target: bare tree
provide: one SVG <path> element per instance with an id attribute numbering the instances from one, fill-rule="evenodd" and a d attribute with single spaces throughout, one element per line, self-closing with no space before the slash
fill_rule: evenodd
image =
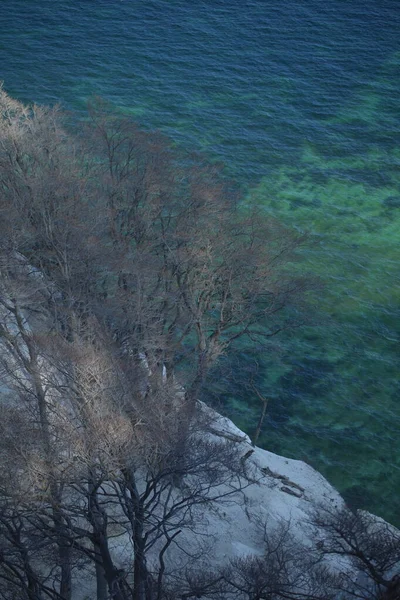
<path id="1" fill-rule="evenodd" d="M 310 286 L 309 280 L 292 276 L 287 268 L 304 239 L 258 211 L 245 211 L 239 207 L 237 190 L 223 176 L 218 167 L 207 165 L 201 158 L 181 155 L 160 135 L 141 131 L 129 121 L 118 116 L 103 102 L 91 105 L 92 126 L 86 134 L 91 152 L 98 156 L 97 167 L 103 201 L 107 209 L 109 243 L 114 255 L 106 259 L 108 272 L 115 275 L 105 286 L 105 296 L 96 314 L 110 324 L 118 341 L 137 362 L 144 356 L 153 380 L 174 379 L 185 388 L 188 414 L 193 411 L 209 372 L 223 353 L 242 337 L 252 341 L 267 340 L 285 329 L 298 326 L 301 321 L 291 308 Z"/>
<path id="2" fill-rule="evenodd" d="M 207 598 L 221 600 L 338 600 L 337 590 L 338 577 L 322 559 L 311 545 L 306 545 L 292 534 L 290 521 L 282 521 L 274 526 L 259 519 L 258 524 L 260 550 L 258 554 L 239 557 L 231 560 L 228 565 L 211 566 L 204 563 L 180 572 L 170 579 L 162 597 L 166 599 L 173 598 L 187 599 L 192 598 Z"/>
<path id="3" fill-rule="evenodd" d="M 343 570 L 343 591 L 354 597 L 370 600 L 382 599 L 398 593 L 399 587 L 400 555 L 400 532 L 392 526 L 381 519 L 363 511 L 354 512 L 346 507 L 342 508 L 324 506 L 319 508 L 312 516 L 311 521 L 319 533 L 319 549 L 324 556 L 332 556 L 341 557 L 350 561 L 352 568 Z"/>
<path id="4" fill-rule="evenodd" d="M 295 538 L 291 531 L 291 523 L 282 521 L 274 527 L 267 523 L 258 523 L 263 533 L 263 556 L 251 556 L 232 560 L 230 568 L 226 571 L 225 578 L 229 587 L 233 591 L 235 597 L 251 600 L 276 600 L 281 599 L 306 600 L 326 600 L 336 598 L 335 586 L 336 578 L 329 566 L 321 561 L 318 555 L 311 546 L 305 547 L 304 543 Z"/>
<path id="5" fill-rule="evenodd" d="M 65 542 L 63 532 L 65 525 L 60 508 L 62 501 L 62 486 L 59 481 L 56 464 L 56 458 L 59 451 L 57 440 L 57 426 L 51 416 L 52 410 L 52 400 L 46 381 L 46 375 L 43 369 L 43 361 L 37 341 L 31 327 L 28 323 L 26 313 L 27 309 L 40 312 L 42 282 L 38 280 L 28 281 L 30 277 L 25 271 L 25 265 L 20 268 L 19 261 L 9 257 L 9 265 L 13 263 L 16 267 L 12 277 L 7 277 L 3 269 L 2 288 L 0 294 L 0 341 L 1 355 L 0 359 L 3 369 L 3 381 L 15 394 L 13 404 L 20 409 L 24 407 L 31 419 L 31 426 L 37 442 L 34 455 L 42 472 L 41 476 L 48 486 L 54 527 L 58 534 L 58 550 L 60 574 L 60 596 L 66 600 L 71 599 L 71 571 L 70 548 Z M 13 446 L 11 445 L 7 463 L 13 463 Z M 34 298 L 39 299 L 35 307 Z"/>
<path id="6" fill-rule="evenodd" d="M 167 555 L 173 548 L 176 552 L 176 542 L 182 531 L 196 529 L 196 521 L 208 507 L 230 501 L 239 501 L 240 491 L 250 483 L 236 445 L 204 438 L 207 434 L 207 424 L 200 415 L 183 428 L 180 415 L 184 399 L 177 400 L 166 410 L 165 398 L 160 397 L 160 389 L 156 395 L 147 395 L 145 407 L 129 402 L 129 394 L 121 383 L 104 386 L 104 361 L 101 369 L 96 368 L 97 376 L 91 371 L 90 379 L 84 374 L 84 381 L 90 381 L 90 389 L 83 389 L 81 372 L 79 397 L 85 406 L 84 442 L 91 447 L 90 476 L 87 485 L 83 476 L 75 487 L 87 498 L 83 515 L 87 514 L 91 527 L 88 537 L 98 545 L 97 560 L 101 563 L 110 592 L 117 598 L 152 599 L 157 590 L 161 590 L 166 568 Z M 109 545 L 110 527 L 129 540 L 131 547 L 131 561 L 122 569 L 115 565 Z M 108 415 L 98 407 L 108 394 Z M 77 369 L 81 369 L 85 361 L 74 361 Z M 115 362 L 112 369 L 113 378 L 119 371 Z M 73 535 L 83 535 L 82 529 L 78 528 Z M 97 399 L 90 410 L 90 397 Z M 80 461 L 89 460 L 88 454 L 81 456 Z M 98 363 L 100 348 L 93 359 Z M 113 392 L 113 398 L 109 398 L 110 388 Z M 184 446 L 184 455 L 178 454 Z M 71 506 L 71 515 L 77 507 Z M 121 398 L 115 403 L 117 393 Z M 187 437 L 182 445 L 182 435 Z M 90 355 L 90 348 L 84 355 Z"/>

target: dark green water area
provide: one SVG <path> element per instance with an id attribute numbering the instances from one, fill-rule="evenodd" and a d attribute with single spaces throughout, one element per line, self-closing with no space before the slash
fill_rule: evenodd
<path id="1" fill-rule="evenodd" d="M 322 284 L 313 297 L 308 325 L 273 340 L 267 349 L 242 344 L 224 356 L 210 383 L 209 399 L 218 402 L 237 424 L 251 433 L 255 428 L 261 405 L 252 386 L 271 399 L 259 442 L 272 451 L 303 459 L 324 473 L 353 506 L 366 508 L 400 525 L 400 396 L 399 391 L 400 293 L 400 5 L 398 0 L 247 0 L 2 0 L 0 7 L 0 77 L 9 93 L 21 100 L 49 104 L 60 103 L 65 109 L 82 116 L 88 98 L 100 94 L 145 127 L 161 129 L 182 147 L 204 151 L 211 160 L 223 161 L 229 174 L 243 187 L 246 203 L 256 204 L 291 227 L 310 233 L 309 242 L 293 269 L 318 275 Z"/>

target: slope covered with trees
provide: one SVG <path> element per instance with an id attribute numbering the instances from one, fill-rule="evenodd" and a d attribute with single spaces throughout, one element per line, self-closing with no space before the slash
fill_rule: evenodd
<path id="1" fill-rule="evenodd" d="M 145 554 L 154 544 L 161 543 L 157 578 L 163 578 L 163 555 L 179 530 L 190 521 L 192 507 L 226 494 L 211 490 L 236 479 L 242 465 L 229 445 L 222 451 L 198 433 L 205 426 L 196 415 L 196 401 L 210 368 L 229 345 L 242 336 L 272 336 L 292 324 L 285 311 L 304 288 L 304 282 L 287 277 L 284 268 L 300 240 L 270 220 L 263 222 L 258 215 L 241 216 L 234 192 L 215 169 L 190 156 L 180 158 L 159 135 L 144 132 L 112 115 L 101 103 L 90 109 L 90 121 L 82 135 L 67 134 L 56 109 L 24 106 L 1 92 L 0 168 L 1 172 L 1 366 L 7 400 L 2 405 L 2 496 L 3 534 L 8 556 L 3 574 L 11 596 L 18 587 L 30 598 L 52 597 L 71 598 L 73 571 L 86 559 L 95 563 L 99 597 L 126 598 L 127 590 L 137 599 L 149 592 Z M 112 561 L 108 532 L 111 528 L 129 530 L 133 547 L 133 588 Z M 47 578 L 50 572 L 58 583 L 54 590 Z"/>
<path id="2" fill-rule="evenodd" d="M 239 209 L 236 191 L 215 166 L 206 165 L 198 156 L 180 156 L 160 135 L 141 131 L 133 124 L 114 115 L 101 101 L 90 107 L 88 122 L 73 134 L 67 130 L 57 109 L 24 106 L 0 92 L 1 277 L 0 290 L 0 360 L 2 385 L 0 455 L 0 597 L 9 600 L 73 600 L 80 571 L 95 579 L 97 600 L 154 599 L 178 597 L 178 592 L 167 577 L 166 558 L 183 530 L 193 528 L 196 516 L 204 507 L 222 503 L 256 481 L 232 440 L 219 443 L 210 435 L 210 423 L 197 401 L 220 356 L 240 339 L 264 340 L 300 323 L 295 310 L 310 282 L 290 274 L 290 265 L 303 239 L 263 215 Z M 310 578 L 303 578 L 285 529 L 279 535 L 284 554 L 276 554 L 270 539 L 265 561 L 232 564 L 229 570 L 201 578 L 199 573 L 188 573 L 185 597 L 292 598 L 328 598 L 336 582 L 325 586 L 317 559 L 308 563 Z M 129 539 L 130 559 L 128 566 L 118 561 L 118 539 Z M 267 562 L 280 581 L 273 590 L 261 582 Z M 389 579 L 377 583 L 387 589 Z"/>

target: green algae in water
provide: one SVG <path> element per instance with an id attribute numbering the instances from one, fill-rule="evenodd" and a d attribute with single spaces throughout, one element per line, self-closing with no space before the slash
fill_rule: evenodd
<path id="1" fill-rule="evenodd" d="M 395 523 L 399 524 L 400 454 L 398 435 L 400 428 L 399 378 L 400 302 L 399 254 L 400 244 L 400 191 L 399 152 L 397 148 L 380 150 L 376 147 L 354 156 L 348 153 L 338 158 L 341 149 L 334 146 L 331 159 L 327 150 L 306 144 L 298 167 L 278 169 L 250 193 L 251 200 L 286 223 L 311 233 L 311 245 L 295 268 L 317 274 L 325 285 L 315 301 L 316 320 L 314 326 L 285 339 L 286 348 L 281 359 L 285 372 L 275 384 L 277 392 L 289 408 L 290 416 L 281 423 L 272 416 L 265 425 L 261 442 L 267 447 L 294 457 L 302 457 L 319 469 L 340 489 L 349 503 L 384 515 Z M 381 103 L 376 93 L 363 99 L 359 118 L 375 130 Z M 348 115 L 343 112 L 340 117 L 341 123 L 356 118 L 352 109 Z M 269 385 L 266 371 L 264 386 Z"/>

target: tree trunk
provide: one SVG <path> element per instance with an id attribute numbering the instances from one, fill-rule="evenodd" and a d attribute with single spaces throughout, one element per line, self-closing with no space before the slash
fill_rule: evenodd
<path id="1" fill-rule="evenodd" d="M 100 549 L 98 545 L 94 542 L 94 548 L 96 560 L 95 566 L 96 578 L 96 600 L 108 600 L 107 582 L 102 564 Z"/>
<path id="2" fill-rule="evenodd" d="M 129 468 L 121 470 L 125 481 L 125 491 L 130 494 L 125 493 L 124 497 L 126 505 L 126 512 L 130 521 L 132 533 L 132 539 L 134 551 L 134 577 L 133 600 L 151 600 L 150 578 L 146 563 L 144 529 L 144 512 L 143 503 L 136 485 L 135 476 Z"/>
<path id="3" fill-rule="evenodd" d="M 35 349 L 28 343 L 28 347 L 31 359 L 29 367 L 33 379 L 39 410 L 44 449 L 48 466 L 50 481 L 50 489 L 53 508 L 53 514 L 54 528 L 56 535 L 59 559 L 59 566 L 61 571 L 60 588 L 59 592 L 63 600 L 71 600 L 72 596 L 71 550 L 64 531 L 64 525 L 62 513 L 58 507 L 61 506 L 62 499 L 61 499 L 58 485 L 55 478 L 53 478 L 54 467 L 52 459 L 50 428 L 47 412 L 47 404 L 41 380 Z"/>
<path id="4" fill-rule="evenodd" d="M 263 399 L 263 406 L 261 414 L 254 434 L 252 442 L 252 447 L 256 446 L 262 427 L 266 414 L 268 403 L 268 399 Z"/>
<path id="5" fill-rule="evenodd" d="M 92 538 L 96 556 L 99 560 L 100 564 L 96 562 L 96 570 L 97 594 L 98 600 L 103 600 L 105 594 L 106 599 L 108 594 L 104 592 L 104 579 L 107 583 L 109 594 L 112 600 L 127 600 L 128 596 L 124 592 L 122 574 L 115 566 L 110 553 L 107 534 L 107 515 L 103 509 L 99 506 L 96 487 L 93 482 L 93 477 L 89 473 L 88 496 L 88 517 L 92 526 L 93 534 Z"/>

